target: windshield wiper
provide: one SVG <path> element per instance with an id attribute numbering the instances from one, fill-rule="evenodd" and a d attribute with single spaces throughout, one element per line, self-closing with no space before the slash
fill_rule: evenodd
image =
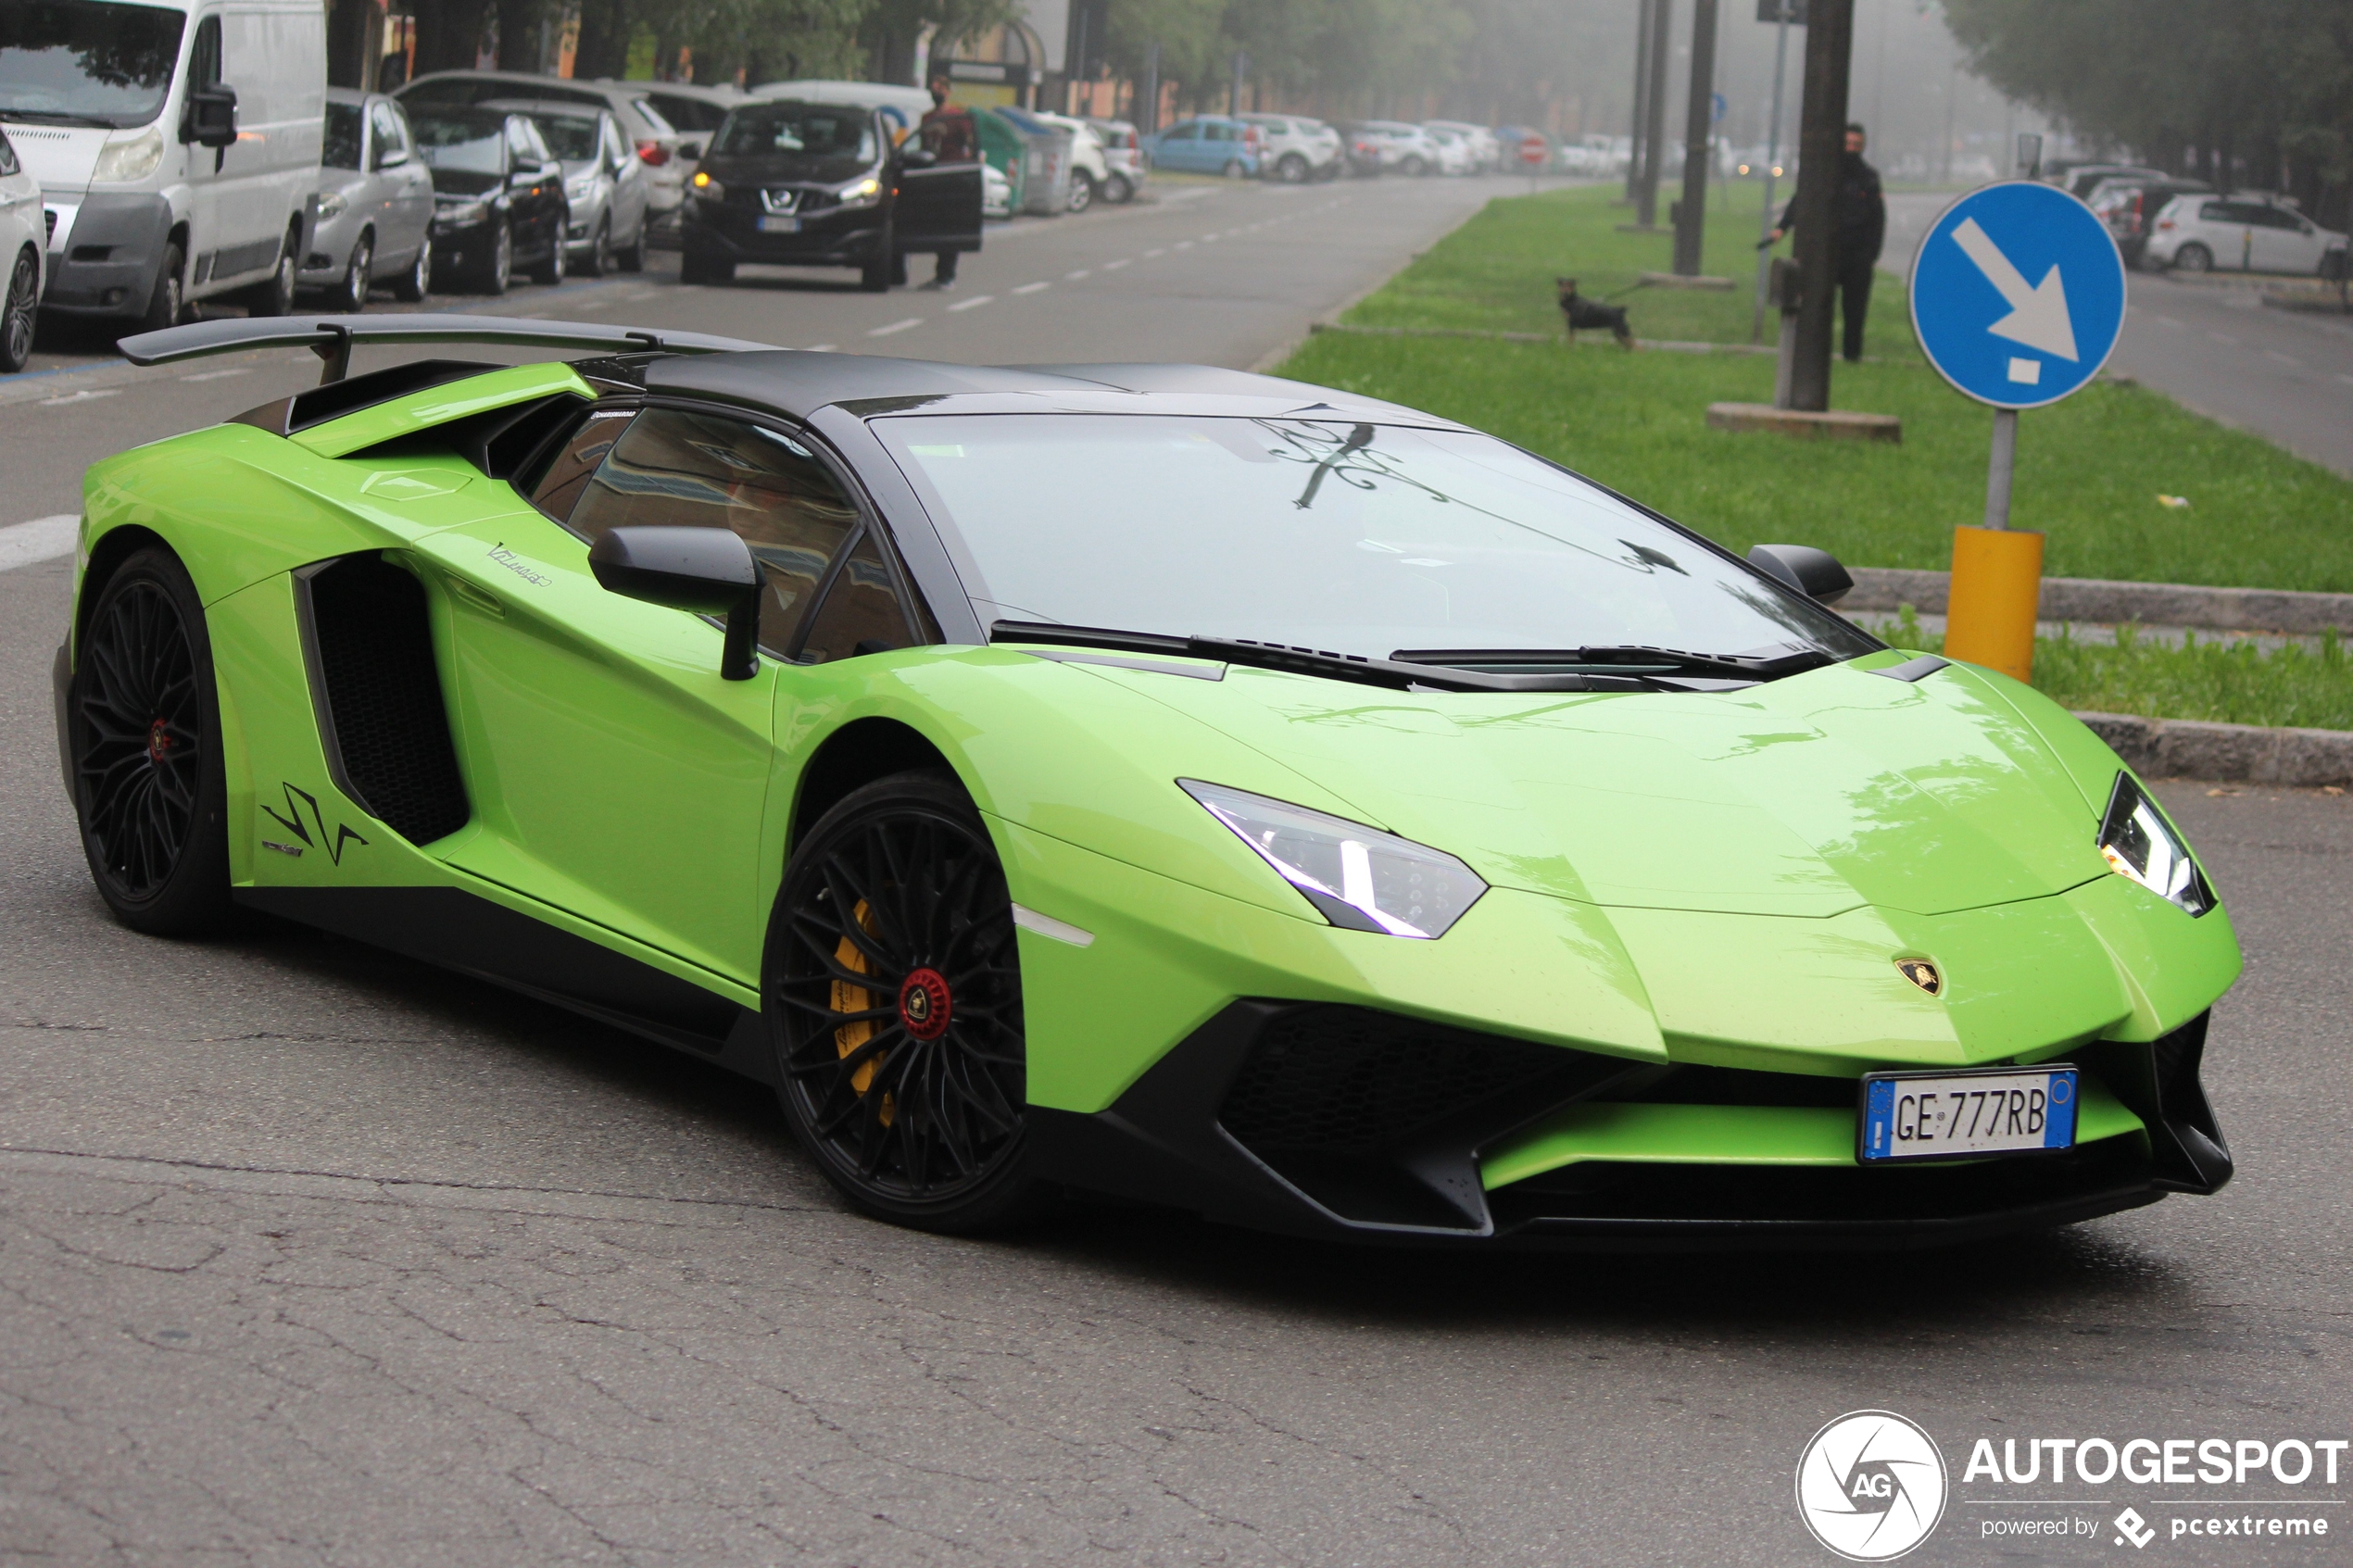
<path id="1" fill-rule="evenodd" d="M 35 121 L 88 128 L 117 129 L 113 120 L 64 111 L 19 108 L 9 107 L 0 107 L 0 119 Z"/>
<path id="2" fill-rule="evenodd" d="M 1837 657 L 1820 649 L 1806 648 L 1784 654 L 1705 654 L 1646 646 L 1618 645 L 1559 649 L 1499 648 L 1490 649 L 1399 649 L 1390 659 L 1399 664 L 1501 672 L 1531 668 L 1579 673 L 1669 674 L 1755 682 L 1773 680 L 1838 662 Z"/>
<path id="3" fill-rule="evenodd" d="M 1573 671 L 1512 673 L 1365 659 L 1358 656 L 1240 639 L 1194 635 L 1187 636 L 1002 620 L 991 623 L 988 640 L 993 644 L 1032 642 L 1128 653 L 1196 658 L 1245 667 L 1316 676 L 1399 690 L 1525 693 L 1638 691 L 1660 689 L 1646 674 Z"/>

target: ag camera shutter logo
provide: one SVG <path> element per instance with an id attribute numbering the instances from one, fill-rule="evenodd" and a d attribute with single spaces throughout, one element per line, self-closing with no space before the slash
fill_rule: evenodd
<path id="1" fill-rule="evenodd" d="M 1800 1515 L 1817 1540 L 1834 1554 L 1853 1562 L 1880 1562 L 1904 1556 L 1930 1536 L 1940 1521 L 1948 1497 L 1948 1476 L 1941 1452 L 1927 1431 L 1906 1418 L 1886 1411 L 1869 1410 L 1847 1413 L 1824 1425 L 1806 1446 L 1796 1472 L 1796 1496 Z"/>

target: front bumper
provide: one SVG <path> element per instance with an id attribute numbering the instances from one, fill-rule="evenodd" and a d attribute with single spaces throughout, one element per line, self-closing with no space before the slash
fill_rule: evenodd
<path id="1" fill-rule="evenodd" d="M 43 307 L 65 315 L 87 317 L 136 317 L 146 311 L 173 223 L 170 203 L 160 194 L 98 193 L 82 197 L 62 246 L 51 252 Z"/>
<path id="2" fill-rule="evenodd" d="M 885 257 L 888 235 L 887 208 L 872 207 L 799 216 L 803 227 L 792 234 L 761 233 L 756 227 L 759 213 L 727 207 L 713 213 L 706 203 L 690 206 L 682 222 L 681 244 L 686 249 L 704 249 L 736 263 L 798 266 L 860 266 Z"/>
<path id="3" fill-rule="evenodd" d="M 2233 1165 L 2199 1083 L 2206 1014 L 2152 1044 L 2099 1043 L 2071 1051 L 2107 1111 L 2066 1154 L 1866 1170 L 1851 1158 L 1856 1080 L 1648 1063 L 1457 1030 L 1359 1007 L 1244 1000 L 1230 1004 L 1157 1062 L 1101 1112 L 1029 1110 L 1038 1173 L 1072 1186 L 1197 1212 L 1213 1220 L 1300 1236 L 1392 1244 L 1650 1251 L 1694 1248 L 1920 1248 L 2070 1223 L 2154 1202 L 2171 1192 L 2212 1193 L 2230 1179 Z M 1683 1108 L 1686 1125 L 1713 1124 L 1714 1138 L 1573 1160 L 1514 1180 L 1504 1156 L 1580 1109 Z M 1843 1118 L 1843 1156 L 1793 1164 L 1751 1157 L 1756 1129 Z"/>

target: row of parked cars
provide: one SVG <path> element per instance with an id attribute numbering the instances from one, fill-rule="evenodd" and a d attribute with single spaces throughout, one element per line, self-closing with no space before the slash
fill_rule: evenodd
<path id="1" fill-rule="evenodd" d="M 2226 270 L 2342 277 L 2347 266 L 2347 235 L 2317 225 L 2288 197 L 2267 192 L 2223 192 L 2206 182 L 2139 166 L 2093 163 L 2067 166 L 2052 178 L 2090 207 L 2113 233 L 2128 267 L 2194 273 Z"/>
<path id="2" fill-rule="evenodd" d="M 1340 120 L 1328 122 L 1296 115 L 1250 113 L 1226 116 L 1205 115 L 1180 120 L 1141 140 L 1151 165 L 1168 170 L 1273 180 L 1290 183 L 1392 173 L 1410 176 L 1478 174 L 1495 171 L 1504 158 L 1503 143 L 1495 130 L 1456 121 Z"/>

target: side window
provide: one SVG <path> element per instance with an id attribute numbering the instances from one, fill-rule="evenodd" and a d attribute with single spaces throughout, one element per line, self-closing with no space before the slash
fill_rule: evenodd
<path id="1" fill-rule="evenodd" d="M 533 504 L 558 522 L 567 522 L 585 487 L 636 410 L 624 408 L 593 410 L 580 427 L 561 445 L 531 491 Z"/>
<path id="2" fill-rule="evenodd" d="M 1166 133 L 1166 138 L 1172 140 L 1194 140 L 1200 137 L 1201 128 L 1198 122 L 1188 122 L 1174 128 Z"/>
<path id="3" fill-rule="evenodd" d="M 536 168 L 540 162 L 532 145 L 532 138 L 528 123 L 518 117 L 510 117 L 505 120 L 505 139 L 511 161 L 517 168 Z"/>
<path id="4" fill-rule="evenodd" d="M 214 15 L 206 17 L 200 21 L 191 46 L 187 80 L 191 88 L 216 85 L 221 81 L 222 63 L 220 18 Z"/>
<path id="5" fill-rule="evenodd" d="M 801 654 L 802 662 L 822 663 L 912 646 L 918 640 L 911 631 L 888 570 L 869 533 L 862 533 L 858 545 L 827 590 L 808 633 Z"/>
<path id="6" fill-rule="evenodd" d="M 398 119 L 388 103 L 379 101 L 371 106 L 370 112 L 370 127 L 372 144 L 371 167 L 380 169 L 398 160 L 409 149 Z"/>
<path id="7" fill-rule="evenodd" d="M 1224 123 L 1214 123 L 1205 127 L 1205 138 L 1214 141 L 1231 141 L 1236 139 L 1236 130 L 1232 125 Z"/>
<path id="8" fill-rule="evenodd" d="M 2199 220 L 2210 222 L 2226 222 L 2231 220 L 2230 205 L 2220 202 L 2208 202 L 2201 205 L 2198 215 Z"/>
<path id="9" fill-rule="evenodd" d="M 615 525 L 724 527 L 741 535 L 767 570 L 770 596 L 762 610 L 763 644 L 784 647 L 824 571 L 860 520 L 855 507 L 812 454 L 789 438 L 733 419 L 669 409 L 651 409 L 633 420 L 606 452 L 565 520 L 571 531 L 592 543 Z"/>

